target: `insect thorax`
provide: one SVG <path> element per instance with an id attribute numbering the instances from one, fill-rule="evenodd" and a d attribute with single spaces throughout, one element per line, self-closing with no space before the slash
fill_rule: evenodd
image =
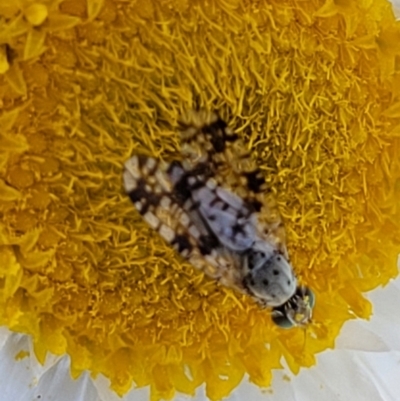
<path id="1" fill-rule="evenodd" d="M 292 268 L 290 264 L 282 254 L 277 251 L 274 247 L 267 243 L 261 243 L 259 242 L 243 255 L 243 265 L 246 272 L 244 276 L 244 285 L 248 292 L 261 303 L 267 306 L 279 306 L 286 302 L 292 297 L 296 290 L 297 281 Z"/>

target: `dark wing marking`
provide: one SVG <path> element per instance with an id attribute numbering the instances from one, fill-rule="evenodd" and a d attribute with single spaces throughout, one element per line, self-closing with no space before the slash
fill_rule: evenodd
<path id="1" fill-rule="evenodd" d="M 225 285 L 238 288 L 235 283 L 240 283 L 240 277 L 235 277 L 234 261 L 228 253 L 220 250 L 220 243 L 213 233 L 206 226 L 197 209 L 199 207 L 190 196 L 191 186 L 200 189 L 202 185 L 201 180 L 202 175 L 196 175 L 193 181 L 193 175 L 187 173 L 178 162 L 169 163 L 142 156 L 134 156 L 126 162 L 123 177 L 125 189 L 135 206 L 146 222 L 180 253 L 186 260 L 209 276 L 219 280 Z"/>
<path id="2" fill-rule="evenodd" d="M 209 179 L 204 186 L 192 191 L 192 198 L 194 202 L 199 204 L 198 210 L 209 228 L 214 234 L 222 245 L 234 252 L 244 252 L 252 247 L 257 236 L 256 223 L 252 218 L 255 214 L 245 206 L 247 205 L 238 197 L 232 193 L 221 188 L 213 179 Z"/>
<path id="3" fill-rule="evenodd" d="M 241 199 L 247 210 L 255 214 L 252 218 L 256 221 L 259 234 L 266 241 L 275 245 L 287 258 L 285 231 L 280 216 L 273 198 L 268 190 L 263 174 L 253 159 L 246 145 L 227 125 L 216 113 L 204 111 L 191 111 L 182 119 L 181 126 L 182 152 L 186 169 L 190 169 L 200 163 L 210 166 L 218 185 L 231 191 Z"/>

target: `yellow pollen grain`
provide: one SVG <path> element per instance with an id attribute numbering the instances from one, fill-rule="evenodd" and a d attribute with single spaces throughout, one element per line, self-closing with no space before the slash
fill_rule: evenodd
<path id="1" fill-rule="evenodd" d="M 21 360 L 29 356 L 31 354 L 27 351 L 24 351 L 22 350 L 18 352 L 15 357 L 15 360 Z"/>

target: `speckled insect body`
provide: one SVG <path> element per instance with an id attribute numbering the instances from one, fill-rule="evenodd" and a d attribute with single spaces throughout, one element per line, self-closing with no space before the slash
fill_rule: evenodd
<path id="1" fill-rule="evenodd" d="M 193 112 L 188 115 L 182 124 L 182 156 L 180 160 L 166 161 L 135 155 L 125 163 L 124 180 L 125 188 L 136 208 L 151 227 L 156 231 L 195 267 L 200 269 L 224 285 L 238 290 L 250 296 L 264 306 L 273 307 L 273 320 L 282 327 L 306 324 L 310 319 L 314 300 L 311 291 L 305 287 L 297 286 L 297 279 L 289 262 L 285 244 L 283 227 L 278 215 L 267 202 L 265 183 L 262 175 L 238 138 L 215 113 Z"/>

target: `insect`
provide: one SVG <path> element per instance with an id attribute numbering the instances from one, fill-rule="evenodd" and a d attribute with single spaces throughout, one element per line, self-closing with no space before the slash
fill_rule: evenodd
<path id="1" fill-rule="evenodd" d="M 216 113 L 201 111 L 188 113 L 181 121 L 181 137 L 182 147 L 179 159 L 167 161 L 135 154 L 126 162 L 123 177 L 125 189 L 131 200 L 146 222 L 194 266 L 226 286 L 247 294 L 264 307 L 272 307 L 272 319 L 279 326 L 285 328 L 305 325 L 310 321 L 314 304 L 314 294 L 306 287 L 297 285 L 297 279 L 291 266 L 286 248 L 283 225 L 268 196 L 268 189 L 262 174 L 239 138 Z"/>

